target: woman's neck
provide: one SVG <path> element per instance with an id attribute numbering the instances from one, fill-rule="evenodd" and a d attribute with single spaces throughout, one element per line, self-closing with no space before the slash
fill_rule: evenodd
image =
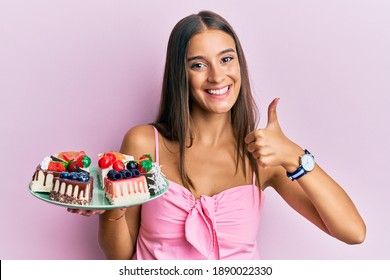
<path id="1" fill-rule="evenodd" d="M 222 114 L 208 113 L 194 111 L 191 113 L 192 119 L 191 125 L 193 129 L 194 137 L 194 142 L 205 145 L 214 146 L 220 145 L 223 142 L 232 141 L 233 137 L 233 132 L 231 122 L 231 116 L 230 112 Z"/>

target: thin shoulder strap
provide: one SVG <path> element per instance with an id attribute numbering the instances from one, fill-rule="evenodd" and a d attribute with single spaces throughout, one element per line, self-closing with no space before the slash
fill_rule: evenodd
<path id="1" fill-rule="evenodd" d="M 156 127 L 153 126 L 155 137 L 155 157 L 157 165 L 159 164 L 159 146 L 158 131 L 156 128 Z"/>
<path id="2" fill-rule="evenodd" d="M 256 185 L 256 174 L 257 173 L 253 172 L 253 185 Z"/>

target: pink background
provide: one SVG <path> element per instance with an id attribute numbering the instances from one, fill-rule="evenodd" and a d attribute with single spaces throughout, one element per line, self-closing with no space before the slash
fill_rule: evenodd
<path id="1" fill-rule="evenodd" d="M 0 205 L 0 259 L 104 259 L 97 243 L 97 216 L 89 218 L 67 213 L 66 209 L 43 202 L 30 195 L 27 188 L 34 169 L 44 156 L 64 150 L 84 150 L 96 160 L 96 153 L 119 149 L 123 134 L 134 125 L 153 121 L 158 107 L 166 45 L 170 31 L 180 18 L 203 9 L 210 9 L 225 16 L 237 30 L 247 56 L 253 87 L 261 109 L 261 126 L 265 126 L 267 106 L 274 97 L 281 97 L 278 109 L 279 118 L 286 135 L 316 156 L 318 163 L 344 187 L 356 204 L 367 224 L 368 230 L 365 243 L 357 246 L 348 246 L 326 235 L 290 209 L 274 191 L 267 189 L 260 238 L 262 259 L 390 259 L 389 184 L 389 143 L 390 65 L 390 1 L 335 1 L 163 1 L 65 1 L 37 0 L 33 1 L 1 0 L 0 5 L 0 109 L 2 197 Z"/>

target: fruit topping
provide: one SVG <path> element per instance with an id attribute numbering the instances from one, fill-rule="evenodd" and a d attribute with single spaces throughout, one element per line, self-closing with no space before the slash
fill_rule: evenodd
<path id="1" fill-rule="evenodd" d="M 98 164 L 101 169 L 105 169 L 109 167 L 110 167 L 113 162 L 111 158 L 107 156 L 103 156 L 99 159 Z"/>
<path id="2" fill-rule="evenodd" d="M 121 153 L 113 152 L 109 152 L 105 153 L 99 154 L 99 160 L 98 164 L 101 169 L 105 169 L 111 167 L 113 169 L 109 170 L 106 176 L 111 180 L 118 180 L 139 177 L 143 173 L 147 173 L 151 170 L 153 166 L 152 157 L 148 154 L 144 154 L 137 160 L 132 160 L 133 157 L 127 156 Z M 132 159 L 129 161 L 129 157 Z"/>
<path id="3" fill-rule="evenodd" d="M 152 168 L 153 164 L 152 166 L 152 161 L 148 159 L 145 159 L 141 160 L 138 164 L 138 169 L 141 173 L 145 173 L 149 172 Z"/>
<path id="4" fill-rule="evenodd" d="M 126 156 L 124 154 L 117 152 L 112 152 L 114 151 L 110 152 L 111 154 L 115 155 L 116 159 L 118 160 L 122 160 L 122 161 L 126 160 Z"/>
<path id="5" fill-rule="evenodd" d="M 75 181 L 79 179 L 79 177 L 78 172 L 71 172 L 69 175 L 68 179 L 71 180 L 75 180 Z"/>
<path id="6" fill-rule="evenodd" d="M 132 172 L 126 169 L 124 169 L 119 172 L 123 175 L 121 176 L 126 179 L 134 177 L 132 176 Z"/>
<path id="7" fill-rule="evenodd" d="M 69 178 L 69 174 L 71 173 L 68 172 L 61 172 L 59 176 L 60 178 L 64 179 L 68 179 Z"/>
<path id="8" fill-rule="evenodd" d="M 129 170 L 138 169 L 138 165 L 136 161 L 129 161 L 126 166 L 127 169 Z"/>
<path id="9" fill-rule="evenodd" d="M 79 175 L 79 179 L 78 180 L 82 182 L 88 182 L 90 179 L 90 177 L 88 173 L 84 172 L 81 172 L 77 175 Z"/>
<path id="10" fill-rule="evenodd" d="M 149 154 L 143 154 L 139 159 L 139 161 L 146 160 L 144 159 L 148 160 L 153 161 L 151 155 Z"/>
<path id="11" fill-rule="evenodd" d="M 118 180 L 122 179 L 123 177 L 121 173 L 113 169 L 111 170 L 107 173 L 107 178 L 108 178 L 115 181 Z"/>
<path id="12" fill-rule="evenodd" d="M 61 172 L 60 174 L 60 178 L 70 180 L 84 182 L 88 182 L 90 179 L 90 175 L 86 172 Z"/>
<path id="13" fill-rule="evenodd" d="M 135 178 L 140 176 L 141 174 L 139 170 L 137 169 L 133 169 L 131 170 L 132 176 L 133 177 Z"/>
<path id="14" fill-rule="evenodd" d="M 75 151 L 70 151 L 68 152 L 63 152 L 59 153 L 57 157 L 60 159 L 62 159 L 68 162 L 71 160 L 75 160 L 76 158 L 87 154 L 83 151 L 79 151 L 81 152 Z"/>
<path id="15" fill-rule="evenodd" d="M 72 161 L 68 164 L 67 169 L 70 172 L 80 172 L 81 168 L 80 170 L 80 167 L 76 161 Z"/>
<path id="16" fill-rule="evenodd" d="M 77 163 L 79 166 L 80 167 L 86 168 L 90 166 L 91 162 L 91 159 L 86 155 L 82 155 L 78 157 L 73 161 L 77 162 Z"/>
<path id="17" fill-rule="evenodd" d="M 121 160 L 117 160 L 115 161 L 114 161 L 112 165 L 114 170 L 119 171 L 124 170 L 125 168 L 124 164 Z"/>
<path id="18" fill-rule="evenodd" d="M 107 152 L 109 153 L 105 153 L 104 156 L 108 157 L 111 161 L 112 163 L 117 160 L 117 159 L 116 155 L 112 152 Z"/>
<path id="19" fill-rule="evenodd" d="M 62 152 L 55 156 L 50 157 L 51 161 L 56 162 L 62 163 L 68 171 L 73 172 L 79 172 L 82 170 L 79 168 L 88 168 L 91 164 L 91 159 L 86 155 L 85 151 L 70 151 L 68 152 Z"/>
<path id="20" fill-rule="evenodd" d="M 86 156 L 84 156 L 82 160 L 83 164 L 83 165 L 84 168 L 88 168 L 91 164 L 92 161 L 90 157 Z"/>
<path id="21" fill-rule="evenodd" d="M 48 166 L 47 170 L 51 171 L 60 172 L 66 171 L 66 169 L 63 163 L 61 162 L 55 162 L 53 161 L 49 163 Z"/>

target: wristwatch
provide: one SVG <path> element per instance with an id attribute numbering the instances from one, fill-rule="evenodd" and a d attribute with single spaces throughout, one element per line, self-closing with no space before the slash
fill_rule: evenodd
<path id="1" fill-rule="evenodd" d="M 300 165 L 297 170 L 291 173 L 289 172 L 287 172 L 287 177 L 293 181 L 303 176 L 314 169 L 315 165 L 315 161 L 314 157 L 309 151 L 305 149 L 305 154 L 300 157 L 299 162 L 300 160 Z"/>

